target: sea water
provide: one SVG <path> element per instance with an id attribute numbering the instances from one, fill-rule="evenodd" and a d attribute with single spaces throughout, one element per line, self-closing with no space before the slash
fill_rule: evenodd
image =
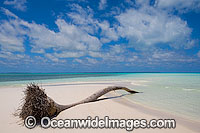
<path id="1" fill-rule="evenodd" d="M 47 74 L 41 73 L 33 73 L 35 74 L 29 73 L 11 73 L 9 74 L 0 74 L 0 87 L 7 86 L 15 86 L 23 84 L 27 84 L 33 82 L 42 84 L 40 83 L 71 82 L 95 82 L 97 81 L 101 83 L 107 82 L 114 83 L 117 85 L 122 85 L 138 91 L 143 92 L 135 95 L 130 95 L 124 96 L 134 102 L 140 103 L 143 105 L 151 107 L 167 112 L 186 118 L 198 121 L 200 121 L 200 73 L 45 73 Z M 124 93 L 122 90 L 120 93 Z"/>
<path id="2" fill-rule="evenodd" d="M 126 97 L 135 102 L 141 103 L 144 105 L 159 109 L 176 115 L 182 117 L 198 121 L 200 121 L 200 114 L 199 116 L 200 110 L 200 74 L 198 73 L 148 73 L 142 74 L 131 74 L 127 76 L 127 79 L 132 83 L 128 86 L 131 88 L 139 91 L 144 93 L 142 93 L 134 95 L 130 95 L 126 96 Z"/>

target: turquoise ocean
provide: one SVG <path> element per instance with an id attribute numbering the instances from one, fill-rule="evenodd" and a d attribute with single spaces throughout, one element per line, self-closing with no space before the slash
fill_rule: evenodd
<path id="1" fill-rule="evenodd" d="M 39 85 L 49 83 L 63 83 L 86 82 L 113 83 L 117 85 L 122 85 L 138 91 L 143 92 L 135 95 L 126 95 L 125 97 L 134 102 L 144 105 L 148 107 L 155 108 L 166 112 L 171 113 L 184 118 L 195 120 L 200 122 L 200 73 L 33 73 L 5 73 L 0 75 L 0 89 L 4 87 L 15 86 L 20 86 L 25 85 L 32 82 L 38 83 Z M 120 91 L 119 93 L 124 93 Z"/>

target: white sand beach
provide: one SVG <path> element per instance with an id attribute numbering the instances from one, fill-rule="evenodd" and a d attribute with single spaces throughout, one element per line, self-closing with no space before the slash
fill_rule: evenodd
<path id="1" fill-rule="evenodd" d="M 142 133 L 144 132 L 155 133 L 191 133 L 200 132 L 199 123 L 188 120 L 181 118 L 147 107 L 129 101 L 124 97 L 116 97 L 118 98 L 113 98 L 85 104 L 79 105 L 75 107 L 66 110 L 60 113 L 55 119 L 86 119 L 89 115 L 93 118 L 98 115 L 100 118 L 104 118 L 104 116 L 108 116 L 113 119 L 148 119 L 146 120 L 163 118 L 168 119 L 176 119 L 176 129 L 134 129 L 134 132 Z M 24 126 L 18 124 L 19 119 L 12 115 L 15 111 L 19 105 L 20 100 L 23 96 L 23 92 L 24 88 L 22 87 L 9 87 L 5 88 L 1 87 L 0 90 L 0 99 L 1 107 L 0 120 L 1 118 L 0 125 L 0 130 L 2 133 L 9 132 L 21 133 L 24 132 L 35 132 L 39 133 L 46 132 L 67 132 L 65 131 L 75 132 L 128 132 L 124 129 L 67 129 L 65 128 L 61 129 L 57 128 L 55 129 L 51 128 L 45 129 L 38 126 L 33 129 L 28 129 Z M 53 99 L 58 103 L 63 104 L 69 104 L 83 99 L 97 91 L 113 84 L 100 84 L 96 83 L 92 84 L 72 84 L 68 85 L 65 83 L 54 84 L 52 83 L 49 85 L 43 85 L 43 87 L 48 96 L 49 96 Z M 102 97 L 109 97 L 118 96 L 119 94 L 115 92 L 111 92 Z M 128 92 L 124 92 L 125 95 Z M 139 95 L 138 93 L 133 95 Z"/>

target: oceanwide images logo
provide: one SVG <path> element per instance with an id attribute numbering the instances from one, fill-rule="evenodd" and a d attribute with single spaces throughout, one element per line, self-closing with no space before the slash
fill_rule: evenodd
<path id="1" fill-rule="evenodd" d="M 97 115 L 93 120 L 91 116 L 88 116 L 87 119 L 67 119 L 63 120 L 61 119 L 57 120 L 55 119 L 51 119 L 48 117 L 43 117 L 40 122 L 41 127 L 44 128 L 50 128 L 48 127 L 55 128 L 82 128 L 86 129 L 85 128 L 91 129 L 89 128 L 100 128 L 100 129 L 104 128 L 109 129 L 111 128 L 124 129 L 128 131 L 131 131 L 138 128 L 163 128 L 168 129 L 166 128 L 172 129 L 170 128 L 174 129 L 176 126 L 176 121 L 173 119 L 153 119 L 148 122 L 146 119 L 111 119 L 107 116 L 104 117 L 104 119 L 99 119 L 99 117 Z M 30 129 L 34 128 L 37 124 L 36 118 L 32 116 L 28 116 L 25 120 L 24 123 L 26 127 Z"/>

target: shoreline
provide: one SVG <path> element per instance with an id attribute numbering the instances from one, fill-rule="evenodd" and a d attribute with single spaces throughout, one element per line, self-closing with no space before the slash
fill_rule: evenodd
<path id="1" fill-rule="evenodd" d="M 42 85 L 45 87 L 46 86 L 60 86 L 77 85 L 87 85 L 102 84 L 110 86 L 126 86 L 133 85 L 133 82 L 129 81 L 130 80 L 121 81 L 117 81 L 113 80 L 115 81 L 98 81 L 94 82 L 96 81 L 80 82 L 75 82 L 59 83 L 55 82 L 57 83 L 46 84 Z M 185 121 L 190 121 L 194 123 L 196 122 L 200 124 L 200 120 L 194 119 L 193 118 L 188 116 L 187 118 L 185 115 L 180 115 L 176 113 L 168 111 L 167 109 L 162 109 L 158 107 L 153 106 L 149 105 L 151 106 L 141 103 L 142 102 L 137 102 L 133 100 L 131 100 L 128 98 L 124 96 L 125 97 L 121 97 L 124 99 L 134 104 L 136 104 L 143 107 L 147 109 L 154 110 L 168 114 L 176 117 L 180 119 L 183 119 Z M 134 81 L 134 85 L 139 86 L 137 85 L 142 86 L 141 81 L 144 82 L 144 81 L 144 80 L 138 80 L 140 81 Z M 108 93 L 110 94 L 114 94 L 109 96 L 116 96 L 121 94 L 119 93 L 115 92 L 117 93 Z M 147 82 L 149 81 L 145 81 L 146 83 Z"/>
<path id="2" fill-rule="evenodd" d="M 177 119 L 177 129 L 137 129 L 137 131 L 142 132 L 147 132 L 145 131 L 154 132 L 160 132 L 160 130 L 164 132 L 189 132 L 187 131 L 193 132 L 200 131 L 199 126 L 198 128 L 199 123 L 191 123 L 191 121 L 181 119 L 175 116 L 160 112 L 144 106 L 138 104 L 131 101 L 124 97 L 117 98 L 100 101 L 93 103 L 89 103 L 75 107 L 60 113 L 55 119 L 64 119 L 68 118 L 77 119 L 75 118 L 81 119 L 85 119 L 89 116 L 99 116 L 101 119 L 105 116 L 110 116 L 110 118 L 123 119 L 146 119 L 148 120 L 158 118 L 173 118 Z M 98 90 L 106 87 L 116 85 L 113 83 L 108 83 L 102 84 L 97 82 L 88 84 L 87 83 L 83 84 L 79 84 L 75 83 L 70 85 L 65 83 L 61 84 L 54 83 L 50 84 L 46 84 L 42 86 L 47 94 L 49 96 L 57 102 L 61 104 L 68 104 L 79 101 L 92 94 Z M 21 97 L 22 99 L 22 95 L 23 87 L 15 87 L 11 88 L 0 89 L 1 100 L 3 114 L 2 112 L 0 116 L 2 117 L 0 129 L 6 132 L 11 130 L 15 131 L 15 129 L 23 132 L 28 130 L 24 127 L 20 127 L 17 123 L 17 119 L 11 116 L 11 113 L 14 113 L 14 108 L 18 107 Z M 114 131 L 120 132 L 127 131 L 124 129 L 100 129 L 95 131 L 101 131 L 105 132 Z M 71 129 L 76 132 L 80 131 L 84 132 L 91 131 L 95 130 L 86 129 L 82 130 L 83 129 Z M 109 97 L 119 95 L 119 94 L 112 92 L 102 97 Z M 33 131 L 37 131 L 41 132 L 41 128 L 40 130 L 37 126 Z M 48 131 L 53 131 L 54 129 L 49 128 Z M 6 121 L 7 123 L 2 123 Z M 9 123 L 12 123 L 11 126 Z"/>
<path id="3" fill-rule="evenodd" d="M 100 85 L 117 86 L 125 86 L 134 85 L 138 86 L 139 85 L 143 86 L 141 83 L 141 81 L 144 82 L 144 80 L 134 81 L 134 83 L 128 80 L 122 81 L 124 80 L 120 80 L 118 81 L 114 80 L 106 81 L 100 80 L 98 81 L 73 81 L 65 82 L 61 81 L 55 82 L 47 82 L 42 84 L 38 83 L 39 86 L 43 88 L 46 87 L 51 87 L 64 86 L 66 87 L 72 85 Z M 169 112 L 166 110 L 161 110 L 161 108 L 157 107 L 155 107 L 149 106 L 140 102 L 133 101 L 126 97 L 123 97 L 123 98 L 132 103 L 137 104 L 144 107 L 154 110 L 158 110 L 158 111 L 167 113 L 168 114 L 173 114 L 173 112 Z M 19 83 L 20 84 L 16 84 L 10 85 L 0 86 L 0 90 L 2 89 L 17 88 L 21 87 L 22 89 L 26 88 L 27 84 Z M 189 117 L 185 117 L 182 115 L 183 116 L 178 115 L 178 117 L 188 120 L 190 120 L 196 122 L 200 122 L 196 119 L 193 119 Z M 110 96 L 113 96 L 120 95 L 120 93 L 111 93 L 109 94 L 114 94 Z M 177 116 L 177 114 L 174 114 L 174 116 Z M 143 85 L 145 86 L 147 85 Z"/>
<path id="4" fill-rule="evenodd" d="M 192 130 L 198 132 L 200 132 L 200 121 L 198 121 L 191 119 L 186 118 L 179 116 L 176 115 L 169 112 L 164 112 L 166 111 L 161 110 L 158 108 L 152 108 L 154 107 L 144 105 L 140 103 L 130 100 L 129 99 L 125 97 L 120 97 L 122 98 L 118 100 L 114 99 L 112 100 L 115 102 L 117 102 L 124 105 L 135 109 L 141 112 L 145 112 L 143 113 L 147 114 L 161 118 L 165 119 L 166 117 L 164 117 L 162 116 L 167 116 L 167 119 L 168 118 L 172 118 L 179 122 L 179 124 L 183 125 Z M 112 92 L 106 95 L 109 97 L 110 96 L 117 96 L 119 95 L 115 92 Z"/>

